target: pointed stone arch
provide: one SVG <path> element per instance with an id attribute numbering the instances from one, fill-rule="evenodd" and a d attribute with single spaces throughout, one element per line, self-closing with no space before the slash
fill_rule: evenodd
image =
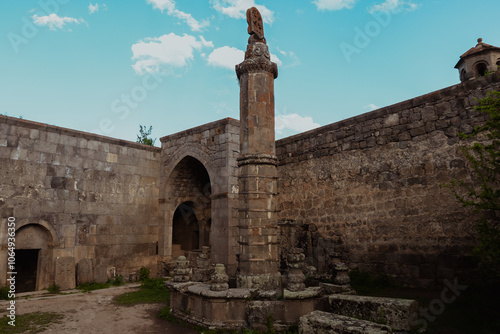
<path id="1" fill-rule="evenodd" d="M 209 221 L 212 209 L 211 202 L 212 186 L 209 172 L 203 163 L 198 159 L 193 156 L 190 151 L 190 154 L 183 154 L 178 156 L 171 160 L 174 165 L 171 169 L 168 177 L 162 186 L 164 214 L 163 231 L 161 239 L 160 255 L 169 258 L 184 255 L 184 252 L 197 250 L 204 246 L 209 246 L 204 243 L 203 235 L 199 230 L 203 231 L 205 226 L 199 222 Z"/>
<path id="2" fill-rule="evenodd" d="M 210 254 L 212 263 L 222 263 L 226 265 L 229 272 L 235 272 L 237 267 L 236 256 L 238 249 L 238 199 L 237 158 L 240 146 L 239 139 L 239 121 L 229 118 L 224 119 L 161 138 L 162 146 L 162 162 L 160 180 L 159 201 L 163 219 L 159 236 L 158 258 L 160 268 L 168 268 L 167 264 L 172 262 L 174 256 L 172 252 L 172 219 L 177 206 L 186 201 L 197 202 L 188 196 L 176 196 L 172 182 L 177 176 L 178 166 L 188 159 L 193 159 L 206 170 L 210 184 L 209 207 L 196 205 L 194 209 L 198 220 L 201 246 L 209 244 L 211 249 Z M 206 211 L 201 215 L 197 210 Z"/>

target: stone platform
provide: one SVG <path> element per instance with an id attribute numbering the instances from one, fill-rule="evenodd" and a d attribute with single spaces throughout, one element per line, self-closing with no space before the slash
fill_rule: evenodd
<path id="1" fill-rule="evenodd" d="M 221 291 L 213 291 L 210 284 L 195 282 L 174 282 L 170 281 L 165 284 L 171 290 L 170 301 L 171 313 L 177 318 L 192 324 L 198 325 L 211 329 L 239 330 L 245 328 L 249 328 L 261 331 L 267 330 L 266 324 L 272 319 L 273 329 L 280 332 L 293 325 L 298 323 L 303 333 L 378 333 L 406 332 L 411 331 L 415 325 L 412 317 L 417 313 L 418 303 L 413 300 L 360 296 L 352 295 L 353 290 L 348 290 L 346 286 L 309 287 L 302 291 L 293 292 L 285 289 L 277 299 L 267 296 L 257 289 L 233 288 Z"/>
<path id="2" fill-rule="evenodd" d="M 297 322 L 300 317 L 316 310 L 327 310 L 329 306 L 328 299 L 324 294 L 322 288 L 318 287 L 309 288 L 301 292 L 287 293 L 287 291 L 277 300 L 262 300 L 262 295 L 257 289 L 237 288 L 221 291 L 212 291 L 209 284 L 194 282 L 167 282 L 166 286 L 171 290 L 170 301 L 171 313 L 177 318 L 196 325 L 200 325 L 209 329 L 221 329 L 236 330 L 249 327 L 259 330 L 264 330 L 268 318 L 272 315 L 274 328 L 278 330 L 282 330 Z"/>

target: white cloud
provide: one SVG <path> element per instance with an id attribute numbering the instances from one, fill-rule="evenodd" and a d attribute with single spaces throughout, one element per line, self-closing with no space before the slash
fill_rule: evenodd
<path id="1" fill-rule="evenodd" d="M 83 19 L 79 19 L 68 17 L 60 17 L 54 13 L 47 16 L 40 16 L 36 15 L 36 14 L 32 16 L 34 24 L 41 26 L 48 26 L 50 30 L 63 29 L 66 24 L 72 23 L 79 24 L 85 22 Z"/>
<path id="2" fill-rule="evenodd" d="M 227 46 L 224 46 L 213 50 L 211 54 L 208 56 L 207 61 L 210 65 L 217 67 L 222 67 L 227 69 L 234 70 L 235 69 L 235 65 L 241 63 L 244 59 L 244 51 L 240 50 L 236 48 Z"/>
<path id="3" fill-rule="evenodd" d="M 213 48 L 214 46 L 212 41 L 206 41 L 203 36 L 200 35 L 199 38 L 200 38 L 200 42 L 203 47 L 208 47 Z"/>
<path id="4" fill-rule="evenodd" d="M 313 2 L 317 7 L 318 10 L 340 10 L 345 8 L 349 9 L 353 8 L 354 5 L 357 0 L 314 0 Z"/>
<path id="5" fill-rule="evenodd" d="M 193 50 L 200 50 L 204 47 L 214 47 L 211 41 L 207 42 L 202 36 L 199 41 L 193 36 L 185 34 L 183 36 L 179 36 L 171 32 L 170 34 L 161 36 L 157 38 L 149 38 L 132 45 L 133 60 L 137 62 L 132 66 L 137 74 L 141 74 L 155 72 L 159 72 L 162 66 L 183 67 L 187 65 L 188 61 L 193 59 Z"/>
<path id="6" fill-rule="evenodd" d="M 283 64 L 281 60 L 279 59 L 277 55 L 271 53 L 270 55 L 270 59 L 271 61 L 276 63 L 278 66 L 282 66 Z"/>
<path id="7" fill-rule="evenodd" d="M 200 22 L 193 18 L 191 14 L 183 12 L 175 8 L 175 1 L 171 0 L 147 0 L 147 3 L 152 4 L 153 8 L 158 9 L 162 12 L 166 10 L 168 15 L 173 16 L 179 19 L 184 21 L 188 24 L 192 31 L 201 31 L 205 27 L 209 25 L 209 22 L 206 20 Z"/>
<path id="8" fill-rule="evenodd" d="M 300 61 L 294 52 L 290 51 L 286 51 L 282 50 L 277 47 L 278 52 L 287 58 L 289 58 L 289 61 L 287 61 L 285 67 L 293 67 L 297 66 L 301 64 Z"/>
<path id="9" fill-rule="evenodd" d="M 410 1 L 398 0 L 386 0 L 383 3 L 375 5 L 369 8 L 369 13 L 380 12 L 387 12 L 398 13 L 404 11 L 409 12 L 417 9 L 418 5 Z"/>
<path id="10" fill-rule="evenodd" d="M 307 116 L 303 117 L 295 113 L 291 113 L 293 114 L 277 115 L 275 119 L 275 128 L 278 135 L 283 134 L 286 130 L 290 130 L 297 133 L 307 131 L 316 128 L 320 126 L 320 124 L 314 122 L 312 117 Z"/>
<path id="11" fill-rule="evenodd" d="M 274 20 L 274 12 L 270 10 L 266 7 L 261 5 L 256 5 L 254 0 L 211 0 L 214 9 L 230 17 L 240 19 L 246 19 L 246 12 L 248 8 L 255 7 L 258 9 L 261 14 L 262 18 L 265 23 L 271 24 Z"/>
<path id="12" fill-rule="evenodd" d="M 375 110 L 380 108 L 381 107 L 374 105 L 376 104 L 369 104 L 367 105 L 363 108 L 368 109 L 371 111 Z"/>
<path id="13" fill-rule="evenodd" d="M 97 2 L 94 6 L 92 3 L 89 3 L 88 10 L 89 10 L 89 14 L 92 14 L 98 11 L 99 11 L 99 5 Z"/>

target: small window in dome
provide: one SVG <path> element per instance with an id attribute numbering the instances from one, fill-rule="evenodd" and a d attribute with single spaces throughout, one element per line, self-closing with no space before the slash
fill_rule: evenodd
<path id="1" fill-rule="evenodd" d="M 476 67 L 477 76 L 482 76 L 486 75 L 488 71 L 486 63 L 479 63 Z"/>

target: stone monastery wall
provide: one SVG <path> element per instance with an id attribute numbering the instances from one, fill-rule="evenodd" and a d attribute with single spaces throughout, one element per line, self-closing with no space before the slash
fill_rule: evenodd
<path id="1" fill-rule="evenodd" d="M 0 284 L 7 278 L 7 217 L 15 217 L 18 254 L 36 275 L 23 281 L 28 285 L 36 281 L 34 289 L 39 290 L 61 281 L 66 289 L 74 286 L 74 266 L 84 259 L 87 269 L 91 260 L 95 275 L 112 266 L 125 277 L 143 266 L 149 267 L 154 275 L 157 267 L 163 275 L 172 259 L 187 250 L 192 258 L 202 246 L 210 245 L 212 263 L 225 263 L 231 275 L 236 272 L 238 247 L 238 190 L 239 120 L 224 119 L 161 138 L 163 149 L 0 115 Z M 473 109 L 475 98 L 483 98 L 488 91 L 500 89 L 499 72 L 275 142 L 278 159 L 278 206 L 280 219 L 298 223 L 300 228 L 314 231 L 316 246 L 333 245 L 350 267 L 392 275 L 411 285 L 429 286 L 441 279 L 468 278 L 473 274 L 476 263 L 470 253 L 475 241 L 474 217 L 456 201 L 450 190 L 442 186 L 454 178 L 470 179 L 457 133 L 470 131 L 486 119 Z M 195 218 L 198 224 L 185 227 Z M 309 250 L 316 257 L 318 252 Z"/>
<path id="2" fill-rule="evenodd" d="M 76 264 L 83 258 L 92 259 L 93 265 L 114 266 L 125 276 L 128 272 L 136 271 L 142 266 L 156 267 L 156 258 L 160 219 L 158 199 L 159 193 L 160 149 L 143 145 L 0 115 L 0 199 L 1 225 L 0 282 L 6 278 L 6 232 L 7 217 L 16 217 L 17 249 L 42 249 L 38 265 L 43 267 L 37 280 L 37 289 L 47 287 L 54 282 L 54 263 L 58 257 L 73 257 Z M 46 241 L 37 242 L 41 238 Z"/>
<path id="3" fill-rule="evenodd" d="M 469 253 L 474 243 L 473 217 L 456 200 L 449 189 L 441 186 L 454 178 L 471 179 L 466 169 L 467 161 L 461 153 L 458 132 L 469 132 L 477 122 L 484 122 L 484 117 L 472 109 L 476 99 L 484 97 L 487 91 L 500 89 L 500 77 L 498 73 L 466 82 L 349 119 L 281 140 L 276 143 L 279 162 L 279 209 L 281 219 L 294 219 L 300 224 L 315 224 L 322 238 L 333 239 L 345 262 L 352 267 L 395 276 L 412 285 L 430 285 L 437 279 L 450 279 L 468 276 L 475 264 Z"/>

